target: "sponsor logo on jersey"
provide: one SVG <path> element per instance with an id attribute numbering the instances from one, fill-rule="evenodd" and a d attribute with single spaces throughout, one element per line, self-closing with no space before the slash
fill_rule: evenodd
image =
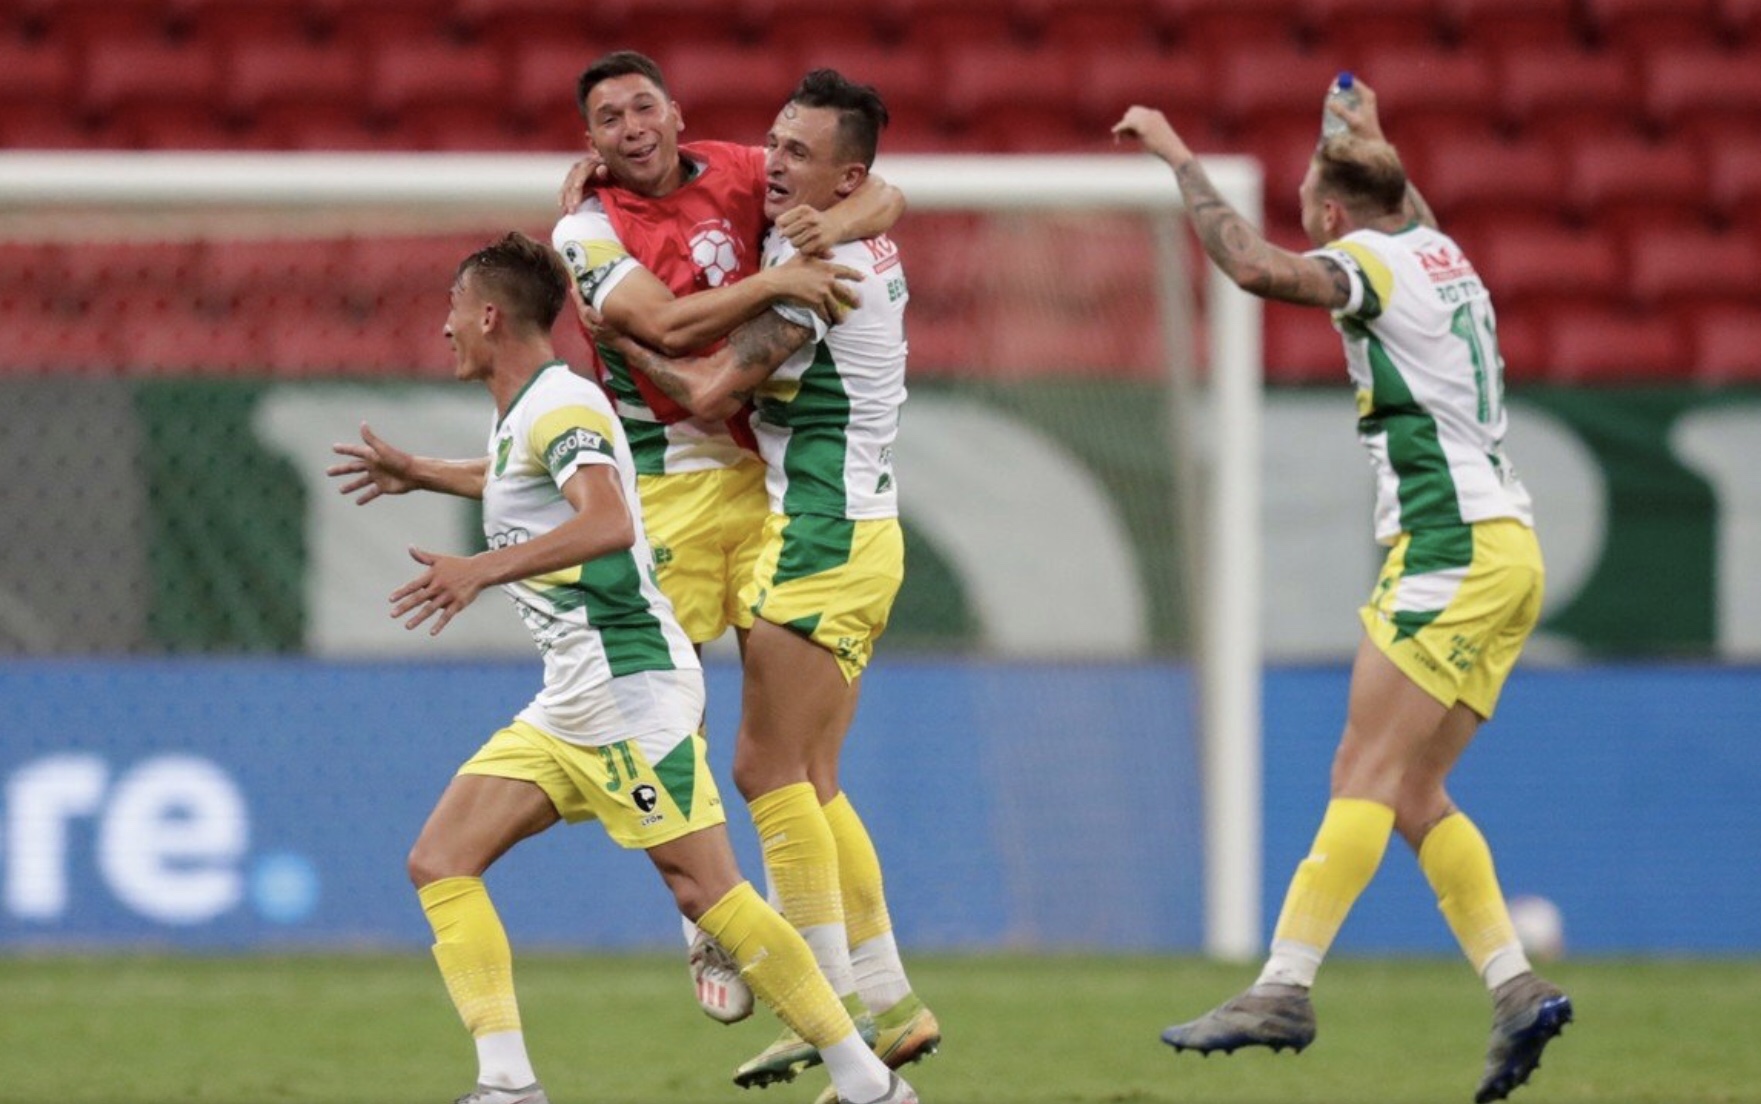
<path id="1" fill-rule="evenodd" d="M 1436 249 L 1429 250 L 1419 249 L 1416 254 L 1421 266 L 1433 283 L 1451 282 L 1475 274 L 1474 268 L 1462 252 L 1448 243 L 1440 243 Z"/>
<path id="2" fill-rule="evenodd" d="M 603 434 L 581 427 L 575 427 L 551 442 L 546 451 L 545 462 L 548 469 L 554 472 L 583 452 L 611 453 Z"/>

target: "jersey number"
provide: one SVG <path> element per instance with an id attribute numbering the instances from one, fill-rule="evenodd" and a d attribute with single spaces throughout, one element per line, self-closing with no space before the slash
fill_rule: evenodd
<path id="1" fill-rule="evenodd" d="M 1495 327 L 1487 304 L 1481 300 L 1461 304 L 1454 312 L 1451 321 L 1451 332 L 1467 344 L 1474 372 L 1477 395 L 1477 419 L 1482 424 L 1493 424 L 1500 415 L 1502 399 L 1502 359 L 1498 353 Z"/>

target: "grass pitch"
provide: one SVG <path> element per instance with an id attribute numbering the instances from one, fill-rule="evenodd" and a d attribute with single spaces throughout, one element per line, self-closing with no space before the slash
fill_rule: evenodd
<path id="1" fill-rule="evenodd" d="M 1456 961 L 1338 959 L 1327 964 L 1315 995 L 1321 1035 L 1302 1057 L 1245 1051 L 1228 1058 L 1175 1054 L 1156 1039 L 1165 1024 L 1197 1014 L 1249 982 L 1254 970 L 1167 957 L 909 956 L 914 982 L 941 1017 L 947 1037 L 943 1052 L 910 1072 L 926 1104 L 1413 1104 L 1470 1101 L 1480 1072 L 1490 1005 L 1466 966 Z M 0 957 L 0 1100 L 68 1104 L 445 1104 L 469 1088 L 476 1070 L 470 1044 L 426 955 L 230 957 Z M 596 956 L 517 953 L 516 966 L 530 1050 L 554 1104 L 807 1104 L 825 1082 L 817 1070 L 786 1086 L 742 1093 L 727 1080 L 736 1064 L 770 1040 L 777 1024 L 763 1011 L 746 1024 L 723 1028 L 701 1016 L 690 997 L 681 950 L 677 955 Z M 1761 961 L 1567 961 L 1547 971 L 1573 994 L 1578 1020 L 1550 1050 L 1537 1078 L 1512 1098 L 1524 1104 L 1761 1104 Z"/>

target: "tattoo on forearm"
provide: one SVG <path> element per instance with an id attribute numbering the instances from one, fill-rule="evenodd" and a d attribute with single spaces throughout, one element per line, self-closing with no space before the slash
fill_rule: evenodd
<path id="1" fill-rule="evenodd" d="M 1326 273 L 1310 260 L 1278 249 L 1221 197 L 1197 160 L 1184 163 L 1175 173 L 1187 206 L 1187 215 L 1209 256 L 1240 287 L 1258 296 L 1291 302 L 1339 307 L 1349 301 L 1349 285 L 1337 270 Z"/>
<path id="2" fill-rule="evenodd" d="M 736 329 L 729 339 L 735 359 L 735 370 L 743 382 L 755 376 L 743 392 L 748 398 L 756 386 L 811 337 L 811 331 L 784 318 L 773 310 L 765 313 Z"/>
<path id="3" fill-rule="evenodd" d="M 677 365 L 675 361 L 653 350 L 632 341 L 624 344 L 620 349 L 630 367 L 643 374 L 670 399 L 683 405 L 690 401 L 689 389 L 683 376 L 677 370 Z"/>

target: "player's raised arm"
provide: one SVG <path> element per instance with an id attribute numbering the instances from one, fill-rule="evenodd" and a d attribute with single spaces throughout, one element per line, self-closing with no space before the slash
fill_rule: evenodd
<path id="1" fill-rule="evenodd" d="M 825 255 L 836 244 L 878 236 L 891 230 L 905 211 L 906 201 L 902 191 L 871 173 L 850 195 L 823 211 L 807 204 L 794 207 L 777 216 L 774 226 L 799 252 L 811 256 Z"/>
<path id="2" fill-rule="evenodd" d="M 1346 274 L 1330 261 L 1291 252 L 1271 243 L 1221 196 L 1195 155 L 1158 110 L 1134 105 L 1113 128 L 1114 136 L 1134 138 L 1173 169 L 1192 226 L 1212 260 L 1238 286 L 1261 297 L 1340 310 L 1350 301 L 1350 286 Z"/>

